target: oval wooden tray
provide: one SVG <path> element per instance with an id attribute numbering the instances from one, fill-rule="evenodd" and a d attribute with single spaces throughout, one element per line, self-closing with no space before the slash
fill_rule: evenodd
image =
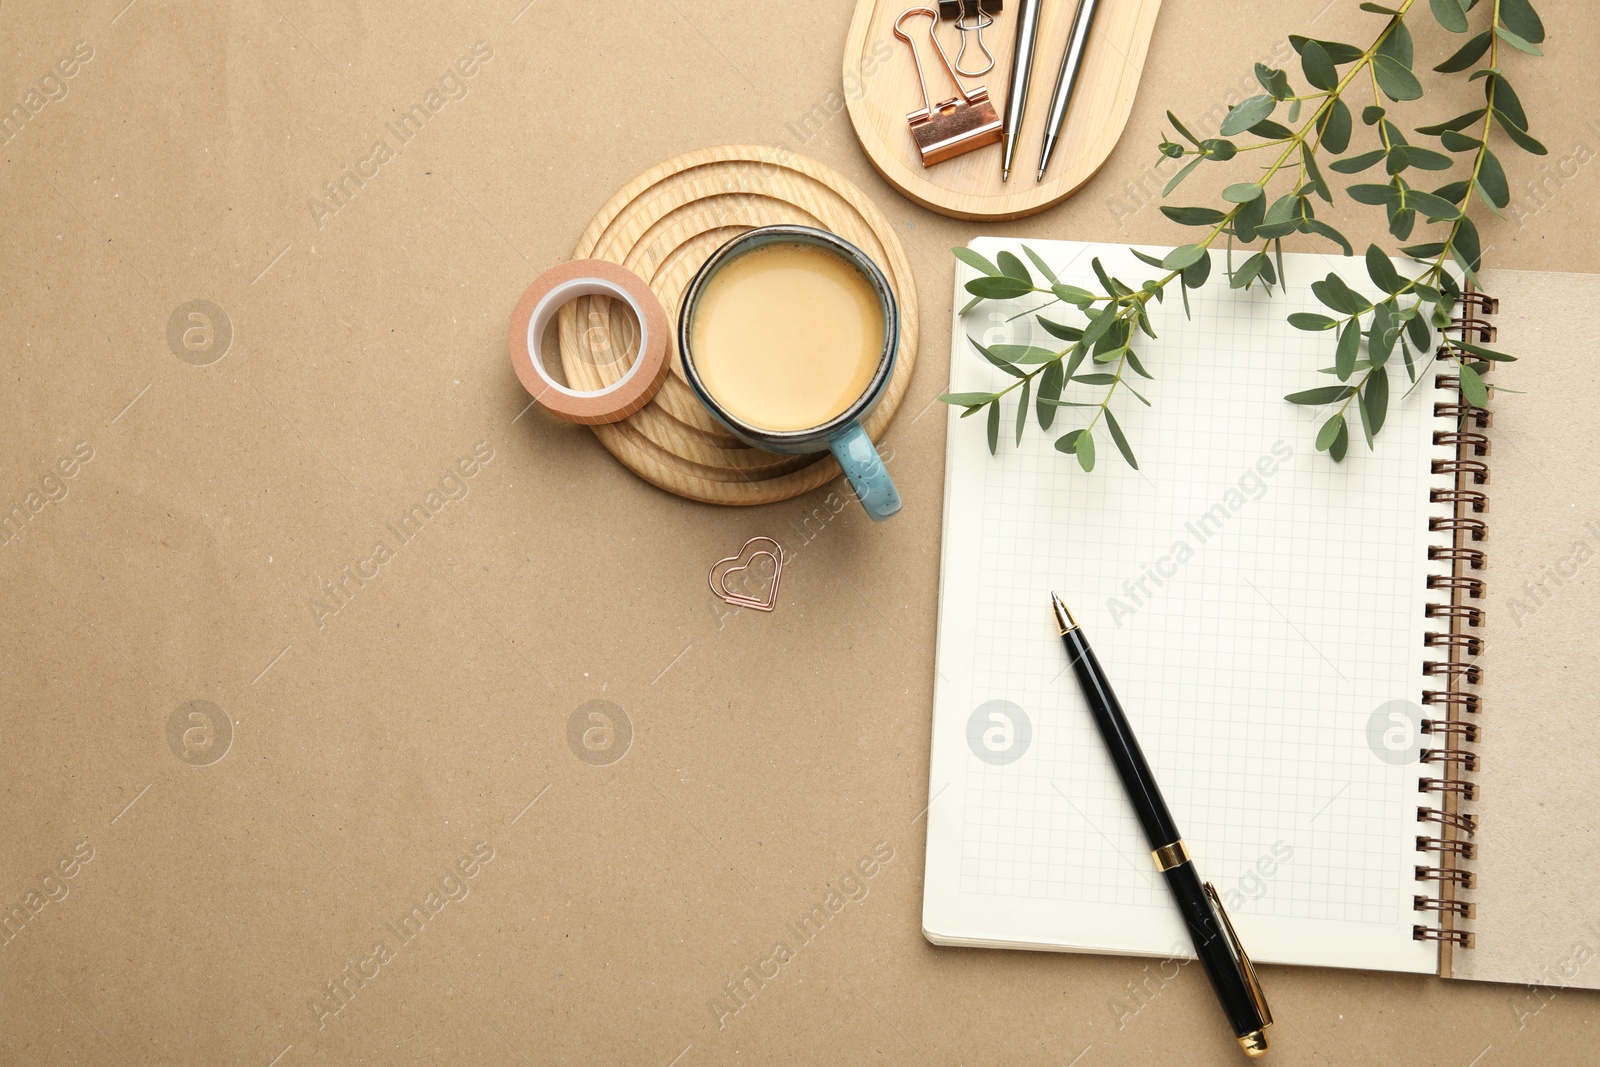
<path id="1" fill-rule="evenodd" d="M 899 357 L 885 394 L 863 426 L 878 441 L 902 401 L 916 362 L 919 318 L 916 291 L 908 259 L 890 223 L 854 184 L 816 161 L 758 146 L 726 146 L 698 150 L 664 161 L 628 183 L 594 217 L 574 251 L 573 259 L 596 258 L 623 264 L 647 281 L 665 306 L 671 328 L 671 371 L 657 396 L 645 408 L 619 423 L 589 427 L 605 447 L 632 471 L 664 490 L 698 501 L 728 505 L 756 505 L 788 499 L 821 486 L 842 473 L 832 455 L 783 456 L 748 447 L 719 425 L 697 400 L 685 380 L 676 344 L 677 311 L 685 287 L 711 252 L 738 233 L 761 224 L 794 223 L 827 229 L 863 249 L 887 274 L 901 308 Z M 573 388 L 598 390 L 626 372 L 637 344 L 637 328 L 621 306 L 600 297 L 582 297 L 561 308 L 557 324 L 563 372 Z"/>
<path id="2" fill-rule="evenodd" d="M 1034 214 L 1062 201 L 1083 186 L 1105 162 L 1120 137 L 1129 116 L 1161 0 L 1101 0 L 1067 118 L 1044 182 L 1035 181 L 1050 99 L 1076 7 L 1074 0 L 1044 2 L 1020 142 L 1009 183 L 1000 181 L 1001 146 L 997 143 L 924 169 L 909 130 L 906 114 L 922 105 L 910 49 L 892 35 L 892 22 L 911 6 L 904 0 L 858 0 L 845 49 L 843 88 L 852 122 L 865 154 L 886 180 L 915 202 L 946 215 L 964 219 L 1005 220 Z M 994 68 L 981 78 L 967 80 L 967 88 L 986 85 L 998 113 L 1003 116 L 1016 22 L 1016 0 L 1008 0 L 984 39 L 996 59 Z M 917 40 L 929 92 L 935 103 L 953 97 L 955 90 L 926 40 L 926 18 L 910 20 L 905 28 Z M 954 63 L 960 43 L 952 21 L 939 23 L 940 40 Z M 983 65 L 974 44 L 961 64 L 971 69 Z"/>

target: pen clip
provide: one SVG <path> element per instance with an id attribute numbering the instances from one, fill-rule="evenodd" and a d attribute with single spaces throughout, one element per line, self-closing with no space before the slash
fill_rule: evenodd
<path id="1" fill-rule="evenodd" d="M 1251 996 L 1263 1019 L 1262 1028 L 1273 1023 L 1272 1015 L 1252 963 L 1244 949 L 1222 902 L 1212 883 L 1208 881 L 1204 883 L 1204 888 L 1222 921 L 1223 926 L 1234 951 L 1241 965 L 1241 969 Z"/>

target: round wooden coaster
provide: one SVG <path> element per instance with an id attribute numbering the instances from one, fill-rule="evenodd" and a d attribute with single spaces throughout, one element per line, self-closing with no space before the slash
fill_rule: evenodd
<path id="1" fill-rule="evenodd" d="M 830 169 L 808 159 L 761 146 L 727 146 L 698 150 L 664 161 L 627 184 L 596 214 L 572 255 L 621 263 L 647 281 L 666 307 L 671 326 L 671 371 L 653 402 L 621 422 L 590 427 L 603 445 L 627 467 L 662 489 L 694 500 L 725 505 L 757 505 L 793 498 L 838 477 L 841 471 L 831 455 L 782 456 L 750 448 L 727 432 L 698 402 L 684 378 L 675 335 L 681 296 L 696 271 L 716 248 L 747 228 L 778 223 L 810 225 L 831 231 L 859 247 L 885 271 L 900 305 L 899 357 L 885 394 L 863 427 L 878 440 L 901 403 L 914 368 L 918 336 L 918 299 L 906 254 L 887 220 L 857 187 Z M 599 389 L 622 377 L 637 346 L 637 328 L 622 306 L 599 296 L 572 301 L 558 316 L 559 345 L 566 382 L 574 389 Z"/>

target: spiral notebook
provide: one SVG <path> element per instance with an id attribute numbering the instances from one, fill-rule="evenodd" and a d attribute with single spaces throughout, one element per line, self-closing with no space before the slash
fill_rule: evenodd
<path id="1" fill-rule="evenodd" d="M 1153 379 L 1133 379 L 1149 406 L 1127 395 L 1112 408 L 1140 466 L 1127 467 L 1101 421 L 1092 476 L 1052 444 L 1093 410 L 1062 408 L 1049 432 L 1029 416 L 1019 445 L 1009 404 L 996 456 L 988 452 L 984 419 L 950 412 L 923 928 L 934 944 L 1187 956 L 1193 951 L 1065 660 L 1047 605 L 1052 588 L 1068 599 L 1115 684 L 1203 876 L 1212 881 L 1256 961 L 1421 972 L 1493 980 L 1600 988 L 1600 891 L 1582 874 L 1593 845 L 1588 816 L 1600 794 L 1600 760 L 1582 738 L 1600 671 L 1589 665 L 1600 571 L 1600 478 L 1592 473 L 1600 379 L 1593 365 L 1558 353 L 1592 351 L 1599 332 L 1600 278 L 1489 271 L 1512 313 L 1492 295 L 1471 294 L 1441 344 L 1468 339 L 1530 358 L 1496 366 L 1489 380 L 1519 391 L 1491 397 L 1501 424 L 1466 404 L 1447 365 L 1418 359 L 1418 383 L 1408 391 L 1398 351 L 1390 368 L 1395 396 L 1375 451 L 1368 451 L 1353 410 L 1348 458 L 1338 465 L 1312 447 L 1324 410 L 1285 403 L 1284 394 L 1330 382 L 1331 338 L 1290 329 L 1287 313 L 1322 310 L 1309 285 L 1334 269 L 1353 284 L 1362 261 L 1302 254 L 1284 256 L 1288 292 L 1234 291 L 1216 283 L 1190 294 L 1192 321 L 1177 300 L 1150 307 L 1157 338 L 1138 349 Z M 1012 380 L 977 356 L 969 341 L 1057 346 L 1017 304 L 984 304 L 954 322 L 951 391 L 995 391 Z M 1094 290 L 1093 256 L 1117 276 L 1140 281 L 1151 272 L 1121 246 L 1028 240 L 1066 282 Z M 1023 242 L 980 237 L 971 247 L 990 258 Z M 1105 386 L 1069 385 L 1067 399 L 1097 400 Z M 957 266 L 956 308 L 977 271 Z M 1552 304 L 1567 309 L 1559 325 L 1542 314 Z M 1511 555 L 1491 569 L 1491 546 Z"/>

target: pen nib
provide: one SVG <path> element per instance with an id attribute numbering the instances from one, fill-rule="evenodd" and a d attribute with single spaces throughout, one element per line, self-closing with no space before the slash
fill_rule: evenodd
<path id="1" fill-rule="evenodd" d="M 1052 606 L 1059 632 L 1063 636 L 1070 631 L 1079 628 L 1070 611 L 1058 594 L 1052 592 L 1051 596 Z"/>

